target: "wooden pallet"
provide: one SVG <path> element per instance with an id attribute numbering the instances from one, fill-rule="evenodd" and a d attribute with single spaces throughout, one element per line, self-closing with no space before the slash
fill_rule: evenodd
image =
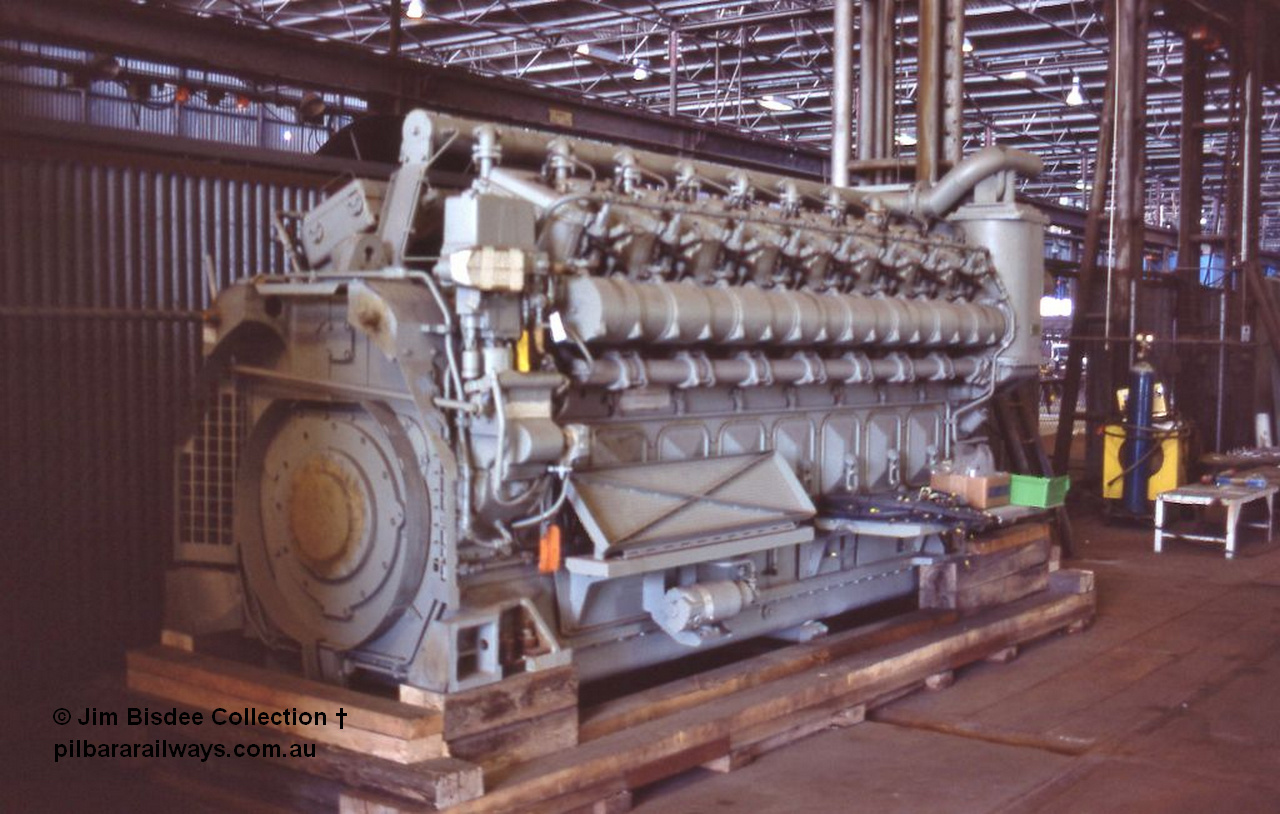
<path id="1" fill-rule="evenodd" d="M 868 640 L 863 630 L 834 636 L 825 642 L 799 645 L 610 703 L 584 714 L 580 746 L 487 776 L 485 796 L 450 809 L 459 813 L 526 811 L 596 789 L 617 787 L 628 791 L 701 765 L 731 769 L 761 754 L 826 726 L 852 724 L 866 711 L 930 682 L 937 685 L 952 677 L 955 669 L 1062 630 L 1082 628 L 1093 617 L 1095 605 L 1091 574 L 1061 570 L 1052 575 L 1049 590 L 957 620 L 948 611 L 923 611 L 879 628 Z M 344 795 L 344 811 L 361 812 L 359 793 Z M 897 623 L 913 630 L 908 636 L 895 637 Z"/>
<path id="2" fill-rule="evenodd" d="M 975 541 L 948 561 L 923 569 L 920 610 L 891 620 L 790 646 L 579 711 L 576 677 L 571 667 L 527 675 L 444 698 L 406 688 L 399 701 L 376 698 L 167 647 L 130 655 L 129 686 L 195 708 L 246 706 L 346 709 L 360 736 L 330 733 L 317 760 L 281 760 L 296 784 L 301 770 L 338 786 L 326 800 L 343 812 L 370 814 L 447 810 L 459 812 L 612 812 L 628 810 L 632 790 L 698 766 L 730 772 L 770 751 L 824 729 L 856 725 L 869 710 L 922 687 L 940 689 L 951 684 L 957 668 L 981 660 L 1010 661 L 1020 646 L 1058 631 L 1084 629 L 1096 611 L 1091 572 L 1050 569 L 1047 528 L 1028 525 Z M 184 734 L 205 742 L 217 735 L 267 742 L 292 742 L 313 732 L 200 727 Z M 435 750 L 422 757 L 425 742 Z"/>

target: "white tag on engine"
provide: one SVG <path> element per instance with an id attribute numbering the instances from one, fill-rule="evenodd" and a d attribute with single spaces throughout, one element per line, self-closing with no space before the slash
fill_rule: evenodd
<path id="1" fill-rule="evenodd" d="M 526 254 L 521 249 L 502 249 L 485 246 L 453 252 L 450 256 L 450 273 L 455 284 L 472 287 L 484 291 L 501 291 L 518 292 L 523 289 L 526 261 Z"/>
<path id="2" fill-rule="evenodd" d="M 562 343 L 568 340 L 568 333 L 564 325 L 560 312 L 556 311 L 550 314 L 548 322 L 552 338 L 555 343 Z"/>

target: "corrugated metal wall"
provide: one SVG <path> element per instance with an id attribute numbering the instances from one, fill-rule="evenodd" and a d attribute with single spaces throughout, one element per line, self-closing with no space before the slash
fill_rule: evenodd
<path id="1" fill-rule="evenodd" d="M 249 274 L 282 269 L 282 253 L 269 232 L 272 212 L 309 206 L 326 177 L 189 161 L 179 163 L 142 155 L 106 158 L 11 141 L 0 152 L 0 432 L 5 517 L 3 527 L 5 622 L 17 627 L 16 650 L 4 654 L 18 669 L 4 671 L 21 684 L 44 684 L 117 662 L 124 646 L 155 640 L 160 618 L 162 570 L 172 543 L 172 458 L 176 427 L 184 418 L 199 355 L 199 311 L 210 303 L 204 265 L 208 256 L 220 285 Z"/>

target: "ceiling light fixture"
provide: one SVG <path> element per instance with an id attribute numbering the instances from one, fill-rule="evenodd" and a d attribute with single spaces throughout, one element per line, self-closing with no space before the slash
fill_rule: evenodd
<path id="1" fill-rule="evenodd" d="M 972 53 L 974 50 L 974 45 L 968 37 L 964 37 L 962 45 L 962 52 L 966 54 Z"/>
<path id="2" fill-rule="evenodd" d="M 650 74 L 649 65 L 648 61 L 643 59 L 635 59 L 635 67 L 632 75 L 633 81 L 643 81 L 649 78 Z"/>
<path id="3" fill-rule="evenodd" d="M 1031 87 L 1044 87 L 1047 83 L 1043 76 L 1033 71 L 1025 69 L 1018 69 L 1005 74 L 1004 77 L 1007 81 L 1025 85 Z"/>
<path id="4" fill-rule="evenodd" d="M 903 132 L 895 135 L 895 140 L 898 145 L 903 146 L 913 146 L 918 143 L 918 139 L 913 133 L 907 132 Z"/>
<path id="5" fill-rule="evenodd" d="M 298 123 L 320 123 L 327 110 L 327 106 L 323 98 L 317 94 L 308 92 L 302 98 L 296 106 L 296 115 Z"/>
<path id="6" fill-rule="evenodd" d="M 590 57 L 592 53 L 591 45 L 588 43 L 581 43 L 576 46 L 575 52 L 577 55 Z"/>
<path id="7" fill-rule="evenodd" d="M 1073 74 L 1072 83 L 1070 90 L 1066 97 L 1066 104 L 1073 107 L 1085 104 L 1085 98 L 1082 91 L 1081 82 L 1078 74 Z"/>
<path id="8" fill-rule="evenodd" d="M 770 111 L 781 112 L 795 110 L 798 106 L 795 101 L 784 95 L 772 94 L 764 94 L 756 102 L 761 106 Z"/>
<path id="9" fill-rule="evenodd" d="M 410 19 L 417 20 L 422 19 L 426 12 L 424 0 L 410 0 L 405 9 L 405 16 Z"/>

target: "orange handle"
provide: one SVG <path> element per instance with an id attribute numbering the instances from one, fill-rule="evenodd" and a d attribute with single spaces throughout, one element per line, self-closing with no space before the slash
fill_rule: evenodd
<path id="1" fill-rule="evenodd" d="M 551 524 L 540 539 L 538 568 L 540 573 L 553 573 L 559 570 L 562 561 L 561 552 L 561 530 L 557 524 Z"/>

